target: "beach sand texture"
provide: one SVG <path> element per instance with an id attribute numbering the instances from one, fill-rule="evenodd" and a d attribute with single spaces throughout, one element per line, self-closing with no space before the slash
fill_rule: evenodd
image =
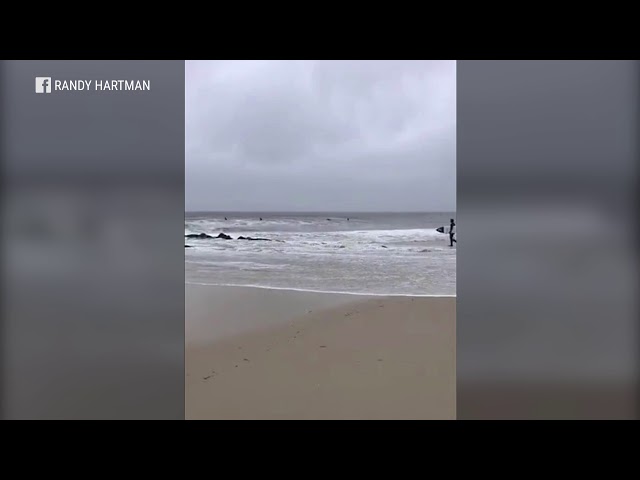
<path id="1" fill-rule="evenodd" d="M 186 285 L 187 292 L 185 417 L 191 419 L 453 419 L 456 411 L 455 340 L 455 297 L 366 297 L 259 289 Z"/>

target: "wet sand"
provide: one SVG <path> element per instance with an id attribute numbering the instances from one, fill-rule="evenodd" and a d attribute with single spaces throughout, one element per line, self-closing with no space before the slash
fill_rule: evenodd
<path id="1" fill-rule="evenodd" d="M 455 297 L 369 297 L 233 287 L 187 286 L 186 355 L 186 419 L 454 419 L 456 410 L 455 344 Z"/>

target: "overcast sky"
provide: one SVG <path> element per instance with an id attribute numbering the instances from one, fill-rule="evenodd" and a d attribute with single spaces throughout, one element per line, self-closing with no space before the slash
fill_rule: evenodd
<path id="1" fill-rule="evenodd" d="M 186 210 L 246 211 L 454 211 L 456 195 L 456 68 L 455 61 L 290 61 L 186 61 L 185 95 L 186 149 Z"/>

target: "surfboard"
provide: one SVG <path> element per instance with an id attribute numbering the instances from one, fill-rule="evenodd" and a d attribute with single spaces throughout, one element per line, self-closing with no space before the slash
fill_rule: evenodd
<path id="1" fill-rule="evenodd" d="M 448 226 L 442 226 L 437 228 L 436 227 L 436 231 L 440 233 L 447 234 L 449 233 L 450 229 L 450 227 Z M 455 234 L 455 229 L 454 231 L 454 236 Z"/>

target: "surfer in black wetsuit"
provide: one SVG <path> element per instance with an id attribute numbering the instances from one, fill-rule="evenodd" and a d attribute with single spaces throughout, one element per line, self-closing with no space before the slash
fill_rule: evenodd
<path id="1" fill-rule="evenodd" d="M 449 232 L 450 242 L 450 246 L 452 247 L 454 242 L 458 243 L 457 242 L 457 241 L 454 237 L 455 233 L 455 229 L 456 223 L 455 225 L 454 219 L 450 219 L 450 228 Z"/>

